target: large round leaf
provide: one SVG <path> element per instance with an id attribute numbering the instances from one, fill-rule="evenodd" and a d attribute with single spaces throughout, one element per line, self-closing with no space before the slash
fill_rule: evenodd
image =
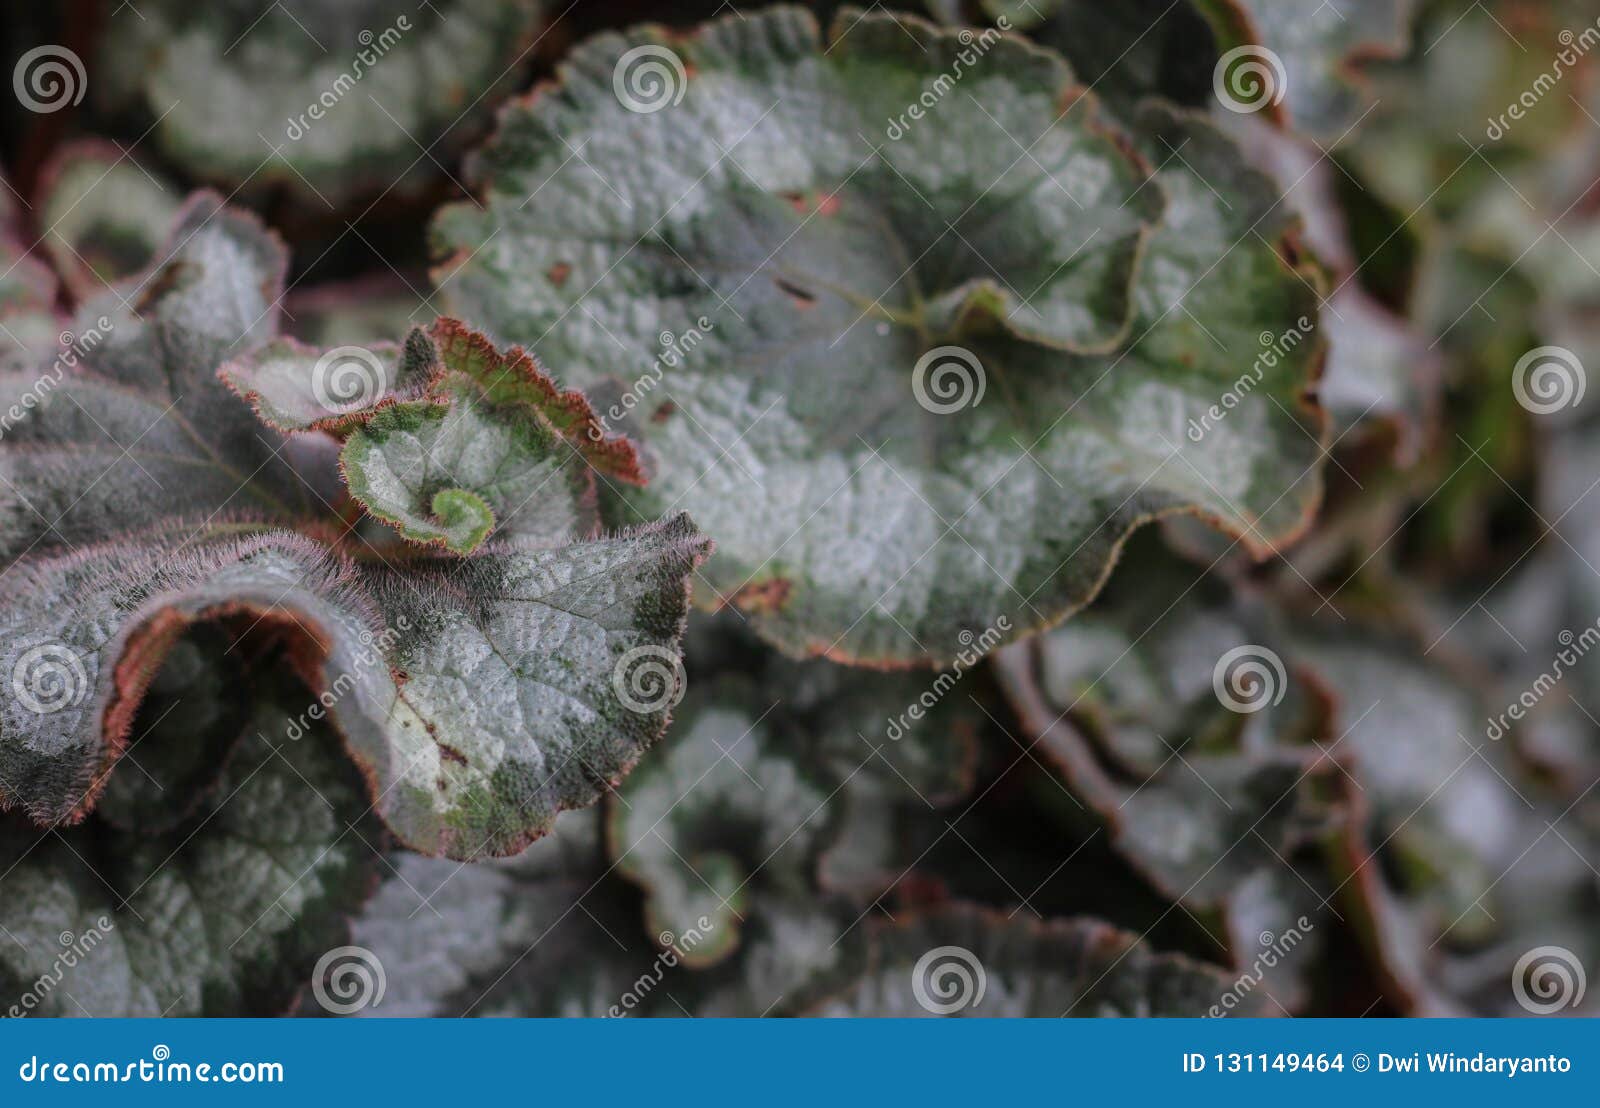
<path id="1" fill-rule="evenodd" d="M 828 45 L 809 13 L 784 8 L 711 24 L 689 40 L 652 28 L 599 36 L 571 55 L 560 87 L 511 106 L 477 167 L 484 204 L 447 207 L 434 228 L 440 245 L 457 253 L 436 272 L 447 302 L 501 340 L 527 343 L 585 387 L 620 380 L 626 389 L 608 412 L 646 439 L 658 471 L 627 500 L 645 518 L 675 504 L 690 508 L 720 546 L 705 575 L 716 595 L 751 611 L 764 634 L 791 651 L 894 664 L 954 656 L 965 632 L 998 624 L 1005 638 L 1054 623 L 1092 597 L 1128 530 L 1161 511 L 1205 511 L 1265 551 L 1297 531 L 1315 499 L 1320 417 L 1300 403 L 1317 355 L 1308 339 L 1260 373 L 1222 428 L 1193 443 L 1185 435 L 1262 354 L 1259 336 L 1285 333 L 1316 314 L 1314 291 L 1283 262 L 1275 197 L 1223 138 L 1196 120 L 1155 111 L 1139 117 L 1137 134 L 1117 134 L 1059 56 L 997 33 L 942 32 L 905 17 L 843 15 Z M 634 84 L 634 66 L 649 63 L 662 85 Z"/>

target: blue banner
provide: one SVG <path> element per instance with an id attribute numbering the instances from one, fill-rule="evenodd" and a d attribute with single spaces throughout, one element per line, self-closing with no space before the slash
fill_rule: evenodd
<path id="1" fill-rule="evenodd" d="M 1392 1103 L 1445 1095 L 1453 1105 L 1548 1093 L 1593 1097 L 1597 1089 L 1597 1024 L 1581 1020 L 1301 1020 L 1031 1021 L 724 1021 L 140 1020 L 8 1021 L 0 1031 L 0 1103 L 325 1103 L 340 1095 L 406 1103 L 491 1096 L 537 1105 L 593 1099 L 704 1107 L 720 1099 L 787 1105 L 977 1102 L 1032 1093 L 1052 1102 L 1169 1095 L 1206 1101 L 1290 1096 L 1296 1105 Z"/>

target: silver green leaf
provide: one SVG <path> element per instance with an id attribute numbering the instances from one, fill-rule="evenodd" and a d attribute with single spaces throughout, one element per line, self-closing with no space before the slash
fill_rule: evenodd
<path id="1" fill-rule="evenodd" d="M 1154 515 L 1185 509 L 1218 517 L 1259 554 L 1299 534 L 1317 497 L 1321 414 L 1304 396 L 1319 357 L 1315 335 L 1259 375 L 1220 431 L 1191 443 L 1185 430 L 1252 368 L 1261 335 L 1314 328 L 1315 286 L 1280 255 L 1274 190 L 1199 119 L 1154 111 L 1120 132 L 1059 56 L 995 32 L 969 40 L 907 17 L 845 13 L 828 46 L 808 13 L 785 8 L 714 22 L 687 39 L 651 27 L 595 37 L 568 58 L 560 87 L 510 107 L 476 165 L 483 204 L 446 207 L 433 227 L 440 248 L 454 253 L 435 272 L 446 301 L 498 339 L 532 344 L 581 387 L 632 382 L 610 416 L 632 416 L 656 469 L 648 486 L 625 495 L 641 519 L 681 502 L 720 542 L 702 599 L 744 607 L 765 636 L 792 652 L 891 664 L 951 658 L 959 634 L 1009 620 L 1011 638 L 1058 621 L 1093 597 L 1128 530 Z M 628 91 L 626 61 L 648 54 L 676 74 L 659 106 Z"/>

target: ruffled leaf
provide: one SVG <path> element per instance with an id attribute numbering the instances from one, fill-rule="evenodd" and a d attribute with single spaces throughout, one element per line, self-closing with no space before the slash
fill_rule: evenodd
<path id="1" fill-rule="evenodd" d="M 569 58 L 562 87 L 510 107 L 478 164 L 485 207 L 447 207 L 434 226 L 439 244 L 458 253 L 436 271 L 445 298 L 500 339 L 535 343 L 582 386 L 634 381 L 614 415 L 632 414 L 657 468 L 648 487 L 625 495 L 644 518 L 678 501 L 718 537 L 720 554 L 705 574 L 717 600 L 744 606 L 764 635 L 791 651 L 897 664 L 955 655 L 959 634 L 1010 621 L 1009 638 L 1057 621 L 1092 597 L 1127 530 L 1156 513 L 1185 509 L 1217 516 L 1262 552 L 1297 534 L 1316 499 L 1320 417 L 1302 397 L 1317 359 L 1314 336 L 1265 372 L 1219 433 L 1196 445 L 1184 433 L 1251 365 L 1262 333 L 1277 334 L 1316 314 L 1315 290 L 1278 255 L 1272 191 L 1220 136 L 1191 118 L 1152 115 L 1133 137 L 1111 127 L 1059 57 L 994 32 L 972 42 L 904 17 L 845 13 L 828 49 L 808 14 L 787 8 L 714 23 L 686 40 L 650 28 L 594 38 Z M 655 51 L 681 66 L 680 103 L 619 101 L 610 77 L 628 51 Z M 923 91 L 960 63 L 961 83 L 944 97 Z M 664 341 L 668 347 L 643 378 L 637 360 Z"/>
<path id="2" fill-rule="evenodd" d="M 462 554 L 472 551 L 490 535 L 542 543 L 593 536 L 600 528 L 597 481 L 642 482 L 636 451 L 627 440 L 609 435 L 582 393 L 562 390 L 518 347 L 504 353 L 454 320 L 438 320 L 428 331 L 414 330 L 402 346 L 342 347 L 319 352 L 287 339 L 222 368 L 222 379 L 250 401 L 267 424 L 284 431 L 328 430 L 345 438 L 340 463 L 350 492 L 373 516 L 395 526 L 406 539 L 441 544 Z"/>
<path id="3" fill-rule="evenodd" d="M 78 298 L 89 297 L 104 287 L 145 270 L 165 242 L 181 199 L 173 187 L 156 178 L 113 144 L 83 140 L 61 149 L 43 171 L 38 219 L 46 231 L 42 242 L 57 271 L 65 275 L 68 288 Z"/>
<path id="4" fill-rule="evenodd" d="M 1144 541 L 1095 605 L 1071 623 L 1004 653 L 999 671 L 1028 733 L 1060 769 L 1075 794 L 1110 823 L 1115 844 L 1169 896 L 1196 905 L 1217 904 L 1261 870 L 1276 870 L 1295 846 L 1332 825 L 1335 765 L 1316 744 L 1329 726 L 1320 695 L 1295 672 L 1280 627 L 1232 598 L 1229 589 Z"/>
<path id="5" fill-rule="evenodd" d="M 21 802 L 40 821 L 76 820 L 91 807 L 124 746 L 134 710 L 172 643 L 187 625 L 238 613 L 299 639 L 299 665 L 322 700 L 310 715 L 332 714 L 373 784 L 378 810 L 401 838 L 419 849 L 465 857 L 514 852 L 547 829 L 561 808 L 589 805 L 665 729 L 670 705 L 621 698 L 619 675 L 631 650 L 670 657 L 685 614 L 684 579 L 708 544 L 682 519 L 630 535 L 551 550 L 486 552 L 472 561 L 360 572 L 303 537 L 283 534 L 200 544 L 164 536 L 13 566 L 17 590 L 0 609 L 5 672 L 14 674 L 18 695 L 0 703 L 0 771 L 8 804 Z"/>
<path id="6" fill-rule="evenodd" d="M 823 1015 L 889 1017 L 1192 1017 L 1205 1015 L 1235 983 L 1233 975 L 1177 955 L 1155 953 L 1134 935 L 1098 921 L 1077 919 L 1040 923 L 1025 916 L 1009 918 L 958 905 L 892 922 L 874 921 L 874 969 L 850 992 L 819 1010 Z"/>
<path id="7" fill-rule="evenodd" d="M 58 351 L 0 374 L 0 409 L 17 411 L 0 445 L 0 555 L 9 560 L 25 553 L 102 541 L 170 517 L 184 517 L 198 527 L 224 513 L 250 513 L 286 521 L 307 511 L 312 498 L 284 458 L 279 436 L 254 424 L 249 411 L 215 384 L 215 368 L 228 357 L 275 332 L 286 257 L 281 242 L 251 217 L 225 209 L 215 195 L 199 194 L 184 206 L 152 269 L 86 302 Z"/>
<path id="8" fill-rule="evenodd" d="M 196 176 L 261 193 L 274 186 L 298 192 L 312 208 L 327 211 L 364 192 L 416 193 L 465 144 L 521 69 L 547 5 L 540 0 L 450 0 L 419 7 L 404 0 L 376 0 L 356 6 L 336 0 L 305 0 L 275 7 L 249 3 L 195 5 L 177 0 L 152 0 L 116 11 L 104 31 L 92 91 L 105 112 L 132 115 L 168 158 Z"/>
<path id="9" fill-rule="evenodd" d="M 6 874 L 0 921 L 8 940 L 0 954 L 0 979 L 13 1014 L 110 1017 L 281 1015 L 287 1011 L 323 953 L 347 941 L 348 923 L 376 883 L 382 837 L 358 777 L 323 725 L 293 730 L 301 706 L 292 688 L 261 706 L 252 729 L 200 811 L 164 835 L 132 836 L 94 820 L 81 827 L 52 832 L 30 827 L 14 815 L 0 816 L 0 863 Z"/>

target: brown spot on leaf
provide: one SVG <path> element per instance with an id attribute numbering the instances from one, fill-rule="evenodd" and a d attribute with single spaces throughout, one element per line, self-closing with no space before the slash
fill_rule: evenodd
<path id="1" fill-rule="evenodd" d="M 141 315 L 149 310 L 160 300 L 181 283 L 186 269 L 191 268 L 183 261 L 174 261 L 164 267 L 147 282 L 142 293 L 132 305 L 134 312 Z M 269 302 L 274 298 L 274 294 L 267 292 Z"/>
<path id="2" fill-rule="evenodd" d="M 731 602 L 742 611 L 753 613 L 774 613 L 782 610 L 787 603 L 794 583 L 785 577 L 776 577 L 766 581 L 747 584 L 732 596 Z"/>
<path id="3" fill-rule="evenodd" d="M 816 306 L 817 298 L 813 293 L 780 277 L 774 276 L 774 284 L 794 302 L 796 306 L 803 310 L 809 310 Z"/>
<path id="4" fill-rule="evenodd" d="M 468 760 L 465 755 L 451 745 L 435 738 L 436 743 L 444 760 L 466 766 Z"/>
<path id="5" fill-rule="evenodd" d="M 571 272 L 572 268 L 570 264 L 561 261 L 552 266 L 547 273 L 547 277 L 555 287 L 560 288 L 564 286 Z"/>
<path id="6" fill-rule="evenodd" d="M 841 207 L 837 194 L 801 193 L 788 193 L 783 196 L 798 214 L 808 215 L 814 212 L 819 215 L 829 217 L 836 215 Z"/>
<path id="7" fill-rule="evenodd" d="M 661 423 L 666 421 L 677 409 L 675 402 L 669 400 L 662 403 L 651 415 L 651 421 L 654 423 Z"/>

